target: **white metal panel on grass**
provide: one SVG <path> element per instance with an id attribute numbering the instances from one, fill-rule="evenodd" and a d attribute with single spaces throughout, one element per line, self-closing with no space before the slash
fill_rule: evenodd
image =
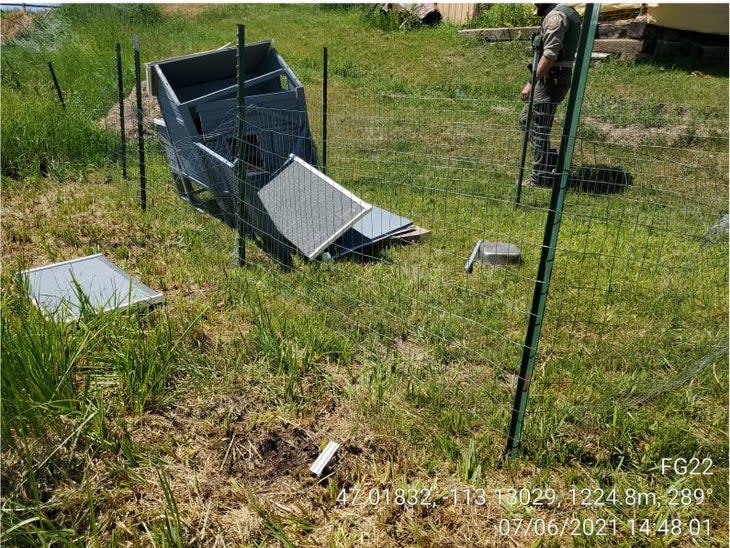
<path id="1" fill-rule="evenodd" d="M 325 249 L 348 229 L 371 210 L 372 206 L 359 198 L 305 161 L 295 155 L 291 155 L 284 166 L 275 177 L 258 192 L 258 196 L 277 229 L 303 254 L 311 260 L 319 256 Z"/>
<path id="2" fill-rule="evenodd" d="M 78 319 L 84 304 L 96 312 L 129 307 L 135 305 L 149 306 L 164 303 L 164 296 L 133 278 L 101 254 L 93 255 L 22 271 L 20 275 L 27 281 L 29 297 L 39 308 L 54 318 L 63 321 L 72 321 Z"/>

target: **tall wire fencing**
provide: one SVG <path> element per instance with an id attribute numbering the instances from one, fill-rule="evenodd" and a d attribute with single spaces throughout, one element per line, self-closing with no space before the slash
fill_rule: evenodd
<path id="1" fill-rule="evenodd" d="M 232 97 L 214 113 L 200 110 L 193 121 L 201 137 L 176 136 L 164 119 L 156 121 L 178 193 L 194 206 L 246 232 L 246 262 L 268 286 L 269 308 L 280 317 L 298 317 L 312 329 L 346 342 L 353 350 L 346 375 L 364 378 L 365 400 L 380 410 L 378 428 L 389 429 L 388 416 L 406 418 L 409 439 L 454 457 L 470 443 L 480 448 L 482 458 L 497 461 L 503 451 L 531 306 L 551 190 L 549 186 L 525 186 L 519 206 L 514 203 L 522 134 L 517 123 L 521 102 L 378 94 L 335 84 L 327 97 L 326 170 L 321 154 L 324 135 L 321 94 L 307 92 L 306 109 L 247 106 L 242 140 L 237 134 L 237 111 Z M 525 432 L 526 451 L 543 454 L 564 438 L 600 445 L 606 414 L 616 409 L 631 410 L 690 379 L 721 354 L 728 329 L 723 313 L 727 295 L 726 240 L 728 179 L 727 132 L 721 120 L 690 120 L 680 113 L 648 119 L 630 105 L 618 115 L 588 89 L 569 184 Z M 510 243 L 520 249 L 520 264 L 491 264 L 477 260 L 470 269 L 464 268 L 478 241 Z M 365 238 L 347 232 L 353 218 L 370 220 L 370 229 L 383 238 Z M 559 144 L 563 111 L 560 106 L 552 131 L 553 147 Z M 419 228 L 408 237 L 391 230 L 407 222 Z M 243 161 L 245 181 L 236 177 Z M 295 166 L 291 154 L 303 160 Z"/>
<path id="2" fill-rule="evenodd" d="M 273 311 L 302 315 L 313 328 L 329 332 L 357 350 L 351 364 L 367 375 L 374 405 L 413 417 L 412 429 L 425 444 L 437 443 L 449 455 L 473 438 L 489 457 L 497 458 L 503 445 L 528 324 L 551 192 L 550 186 L 524 186 L 518 206 L 514 203 L 522 137 L 518 122 L 521 101 L 377 93 L 335 80 L 328 91 L 325 123 L 323 94 L 315 86 L 293 92 L 282 75 L 271 73 L 248 84 L 243 139 L 239 139 L 235 88 L 220 96 L 215 107 L 197 104 L 186 124 L 196 130 L 194 138 L 175 127 L 178 112 L 149 113 L 155 95 L 143 89 L 145 136 L 159 135 L 177 193 L 194 207 L 246 232 L 246 263 L 281 291 Z M 525 426 L 526 450 L 544 455 L 562 439 L 580 440 L 585 447 L 600 446 L 605 424 L 616 410 L 638 410 L 691 381 L 716 362 L 726 347 L 728 154 L 726 120 L 714 117 L 696 119 L 681 105 L 630 101 L 618 106 L 589 86 L 577 140 L 533 386 Z M 139 170 L 131 47 L 122 44 L 126 161 L 131 185 Z M 519 248 L 520 264 L 493 265 L 478 260 L 465 269 L 478 241 L 508 243 Z M 120 162 L 119 108 L 97 113 L 107 168 Z M 250 99 L 274 81 L 285 93 L 301 94 L 301 103 L 285 107 Z M 120 94 L 114 81 L 115 51 L 109 51 L 103 66 L 95 67 L 109 103 Z M 293 153 L 312 168 L 298 171 L 299 182 L 282 174 Z M 559 105 L 552 129 L 552 148 L 559 147 L 565 106 Z M 344 228 L 348 216 L 367 226 L 374 239 Z M 73 117 L 78 99 L 70 92 L 57 116 Z M 56 72 L 61 88 L 66 88 L 63 67 Z M 357 200 L 372 210 L 355 212 Z M 278 176 L 280 186 L 264 190 Z M 49 73 L 48 96 L 54 93 Z"/>
<path id="3" fill-rule="evenodd" d="M 606 109 L 599 94 L 588 92 L 579 135 L 579 144 L 573 163 L 573 189 L 566 201 L 541 346 L 540 373 L 528 412 L 526 441 L 536 452 L 554 446 L 557 437 L 572 438 L 586 455 L 620 450 L 602 443 L 596 432 L 607 432 L 616 412 L 640 413 L 643 406 L 652 405 L 653 416 L 683 415 L 682 396 L 673 401 L 660 399 L 691 381 L 710 365 L 716 365 L 727 349 L 727 224 L 728 178 L 727 133 L 723 119 L 694 119 L 683 112 L 682 105 L 663 105 L 648 116 L 642 113 L 642 106 L 629 104 L 618 112 Z"/>

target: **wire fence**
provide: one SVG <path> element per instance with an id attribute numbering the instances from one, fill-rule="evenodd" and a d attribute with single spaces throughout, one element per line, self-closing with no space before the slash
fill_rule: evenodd
<path id="1" fill-rule="evenodd" d="M 722 220 L 727 213 L 727 137 L 710 120 L 690 147 L 682 144 L 683 119 L 671 121 L 669 138 L 653 135 L 634 144 L 606 135 L 595 137 L 593 124 L 610 125 L 591 104 L 589 95 L 581 134 L 591 135 L 580 139 L 569 183 L 572 189 L 566 203 L 540 352 L 536 394 L 527 421 L 533 428 L 525 433 L 528 447 L 548 448 L 570 417 L 583 424 L 597 417 L 601 420 L 617 405 L 620 409 L 663 383 L 669 386 L 707 356 L 714 354 L 727 338 L 723 307 L 727 297 L 726 247 L 723 243 Z M 515 164 L 520 136 L 515 121 L 521 105 L 399 98 L 399 105 L 413 105 L 403 119 L 381 115 L 343 119 L 340 128 L 357 126 L 356 120 L 367 120 L 366 126 L 339 140 L 346 143 L 370 134 L 361 156 L 352 155 L 331 163 L 333 172 L 342 162 L 354 175 L 341 171 L 343 179 L 367 181 L 367 197 L 392 196 L 385 207 L 396 207 L 428 196 L 428 206 L 422 213 L 411 207 L 401 214 L 416 216 L 425 214 L 425 222 L 434 232 L 429 251 L 430 263 L 421 264 L 419 275 L 439 278 L 431 290 L 443 295 L 448 287 L 457 290 L 459 323 L 475 325 L 477 333 L 464 345 L 480 349 L 482 363 L 489 365 L 487 386 L 494 387 L 496 378 L 514 378 L 524 339 L 550 189 L 526 188 L 521 208 L 513 208 Z M 514 243 L 522 250 L 523 266 L 477 269 L 470 277 L 459 270 L 476 238 Z M 544 417 L 551 417 L 553 428 L 544 427 Z M 367 176 L 358 175 L 357 168 L 364 165 Z"/>
<path id="2" fill-rule="evenodd" d="M 234 74 L 166 86 L 152 63 L 142 93 L 143 110 L 138 111 L 131 43 L 120 44 L 122 86 L 117 86 L 114 48 L 84 74 L 85 86 L 69 83 L 70 66 L 58 62 L 55 72 L 67 106 L 56 105 L 51 73 L 39 89 L 51 127 L 83 149 L 90 120 L 96 120 L 90 182 L 121 183 L 134 204 L 139 193 L 138 115 L 143 118 L 151 181 L 147 219 L 160 221 L 178 199 L 230 227 L 230 257 L 218 267 L 226 273 L 209 285 L 227 292 L 213 297 L 217 307 L 247 307 L 230 316 L 242 324 L 242 358 L 230 367 L 244 367 L 267 351 L 273 374 L 289 376 L 285 389 L 276 386 L 272 399 L 325 423 L 331 407 L 348 406 L 347 430 L 366 437 L 408 449 L 410 461 L 436 479 L 438 466 L 451 467 L 444 480 L 479 484 L 503 459 L 524 352 L 553 188 L 550 182 L 524 185 L 516 205 L 522 134 L 518 120 L 525 104 L 517 99 L 476 99 L 451 91 L 448 96 L 374 92 L 358 79 L 334 78 L 325 95 L 317 83 L 303 87 L 284 67 L 264 66 L 247 72 L 245 115 L 240 118 Z M 666 456 L 717 455 L 725 425 L 713 419 L 711 407 L 723 402 L 716 386 L 727 386 L 727 367 L 715 368 L 728 353 L 728 120 L 679 104 L 636 100 L 621 102 L 588 85 L 573 158 L 555 262 L 520 450 L 537 467 L 553 462 L 644 463 L 644 471 Z M 187 239 L 195 217 L 183 216 L 182 229 L 166 223 L 161 231 L 134 231 L 141 250 L 117 253 L 144 274 L 145 260 L 156 252 L 144 239 L 170 232 L 189 258 L 219 256 L 221 228 L 200 222 L 203 238 Z M 567 107 L 560 103 L 553 123 L 549 148 L 558 149 Z M 69 234 L 74 249 L 101 251 L 106 240 Z M 489 256 L 491 242 L 506 244 L 501 257 Z M 49 176 L 64 178 L 63 154 Z M 177 275 L 205 276 L 186 265 Z M 94 102 L 81 95 L 95 81 Z M 118 167 L 124 157 L 129 176 L 120 179 Z M 523 172 L 530 180 L 531 147 Z M 170 192 L 160 194 L 162 173 Z M 104 215 L 104 209 L 93 207 L 88 216 Z M 124 106 L 104 112 L 121 97 Z M 225 320 L 222 329 L 240 329 Z M 4 68 L 4 83 L 14 73 Z M 215 252 L 199 254 L 208 244 Z"/>
<path id="3" fill-rule="evenodd" d="M 303 316 L 314 331 L 329 332 L 358 350 L 349 366 L 365 370 L 372 403 L 412 417 L 411 428 L 423 444 L 439 443 L 448 455 L 461 440 L 475 439 L 488 457 L 498 459 L 503 445 L 526 335 L 550 200 L 551 186 L 524 186 L 518 205 L 514 204 L 522 137 L 518 121 L 523 105 L 519 100 L 473 99 L 455 92 L 448 97 L 377 93 L 336 79 L 327 94 L 326 129 L 323 93 L 317 86 L 305 88 L 282 67 L 271 66 L 247 74 L 243 139 L 239 138 L 235 75 L 193 85 L 174 102 L 153 70 L 142 94 L 147 146 L 155 149 L 158 136 L 170 168 L 174 189 L 185 201 L 246 234 L 245 262 L 275 288 L 271 310 Z M 642 407 L 702 373 L 723 349 L 726 336 L 728 155 L 726 119 L 689 115 L 684 105 L 635 100 L 619 104 L 589 85 L 577 140 L 566 203 L 525 432 L 527 452 L 547 451 L 561 435 L 585 440 L 584 431 L 600 438 L 601 423 L 612 410 Z M 121 44 L 126 159 L 131 186 L 138 175 L 137 106 L 130 44 Z M 98 115 L 107 168 L 121 162 L 119 108 Z M 114 50 L 84 76 L 99 83 L 104 104 L 118 101 Z M 468 259 L 484 255 L 477 242 L 501 242 L 518 247 L 521 263 L 493 265 L 477 260 L 466 269 Z M 68 106 L 64 116 L 72 117 L 81 103 L 62 66 L 55 74 Z M 40 30 L 15 39 L 48 49 L 45 39 L 60 24 L 43 13 Z M 566 109 L 560 104 L 552 127 L 551 148 L 558 148 Z M 231 68 L 236 49 L 224 47 L 219 54 Z M 453 439 L 431 437 L 453 422 Z M 47 95 L 54 93 L 49 73 Z M 305 163 L 294 165 L 291 153 Z"/>
<path id="4" fill-rule="evenodd" d="M 239 120 L 234 80 L 219 83 L 220 89 L 194 90 L 176 103 L 175 90 L 156 85 L 162 113 L 154 128 L 163 144 L 177 193 L 195 207 L 246 233 L 245 261 L 281 292 L 270 308 L 303 316 L 312 329 L 335 334 L 358 350 L 352 366 L 369 368 L 372 403 L 411 417 L 416 439 L 454 453 L 455 441 L 438 434 L 444 423 L 454 422 L 454 436 L 476 439 L 487 458 L 500 458 L 528 324 L 550 200 L 551 184 L 525 186 L 519 206 L 514 203 L 522 134 L 517 120 L 523 104 L 513 101 L 378 94 L 338 85 L 328 93 L 325 113 L 322 95 L 303 89 L 269 66 L 264 74 L 248 75 L 245 117 Z M 727 129 L 719 119 L 691 120 L 677 104 L 648 111 L 643 103 L 627 104 L 617 111 L 598 92 L 588 89 L 572 167 L 535 379 L 525 433 L 528 452 L 548 452 L 557 437 L 570 436 L 590 444 L 581 431 L 616 408 L 630 410 L 690 380 L 724 351 L 727 327 L 723 313 L 727 295 L 726 240 L 728 187 Z M 464 263 L 483 254 L 479 241 L 516 245 L 520 254 L 519 264 Z M 550 146 L 558 148 L 564 108 L 558 104 Z M 327 159 L 321 157 L 325 135 Z"/>
<path id="5" fill-rule="evenodd" d="M 727 219 L 728 179 L 727 136 L 715 120 L 690 121 L 682 115 L 668 119 L 659 132 L 642 126 L 640 113 L 635 110 L 628 132 L 600 111 L 600 102 L 591 103 L 589 94 L 581 130 L 583 139 L 573 163 L 577 174 L 576 189 L 567 198 L 542 342 L 542 366 L 529 412 L 526 440 L 535 448 L 550 448 L 559 432 L 569 432 L 590 454 L 602 445 L 589 426 L 605 425 L 616 410 L 625 411 L 644 404 L 689 381 L 706 366 L 716 361 L 727 349 L 727 326 L 723 304 L 727 298 L 727 232 L 722 228 Z M 561 416 L 561 426 L 546 427 L 539 416 Z M 668 413 L 682 413 L 674 406 Z M 653 409 L 663 411 L 661 402 Z"/>

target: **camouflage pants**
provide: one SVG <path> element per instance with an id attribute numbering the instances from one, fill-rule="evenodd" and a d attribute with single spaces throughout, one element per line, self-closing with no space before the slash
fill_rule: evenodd
<path id="1" fill-rule="evenodd" d="M 530 180 L 533 184 L 552 185 L 552 173 L 557 165 L 557 150 L 550 148 L 550 135 L 557 107 L 569 91 L 571 71 L 560 71 L 556 77 L 552 77 L 545 82 L 538 81 L 534 93 L 532 118 L 529 130 L 528 139 L 532 147 L 532 173 Z M 521 131 L 526 131 L 529 104 L 526 104 L 519 117 Z"/>

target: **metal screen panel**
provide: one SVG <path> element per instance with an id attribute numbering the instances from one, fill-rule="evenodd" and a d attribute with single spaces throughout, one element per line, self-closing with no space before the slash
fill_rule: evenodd
<path id="1" fill-rule="evenodd" d="M 141 304 L 153 305 L 164 302 L 164 296 L 131 277 L 101 254 L 98 254 L 23 271 L 19 274 L 27 280 L 29 296 L 38 307 L 56 319 L 67 321 L 78 319 L 81 311 L 83 301 L 87 301 L 89 307 L 97 312 Z"/>
<path id="2" fill-rule="evenodd" d="M 410 228 L 413 223 L 408 219 L 373 205 L 373 209 L 358 221 L 330 246 L 328 251 L 332 257 L 342 256 L 383 240 L 402 231 Z"/>
<path id="3" fill-rule="evenodd" d="M 303 254 L 312 261 L 349 228 L 371 210 L 372 206 L 364 202 L 321 172 L 298 157 L 291 155 L 284 167 L 271 181 L 258 192 L 258 196 L 277 229 Z"/>

